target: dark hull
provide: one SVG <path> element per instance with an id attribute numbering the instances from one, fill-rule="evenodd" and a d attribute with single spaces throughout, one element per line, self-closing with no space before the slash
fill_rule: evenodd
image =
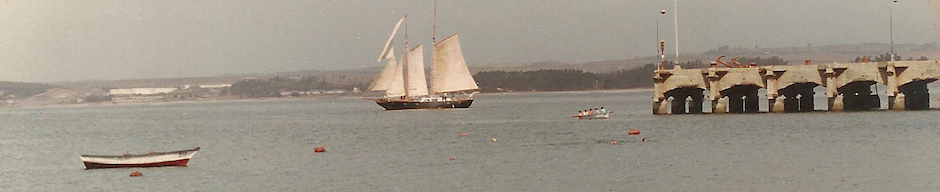
<path id="1" fill-rule="evenodd" d="M 409 101 L 400 101 L 392 100 L 390 101 L 380 100 L 375 102 L 387 110 L 392 110 L 415 109 L 432 109 L 455 108 L 468 108 L 472 104 L 473 100 L 446 101 L 425 102 Z"/>
<path id="2" fill-rule="evenodd" d="M 183 166 L 183 167 L 187 166 L 189 159 L 183 159 L 181 160 L 170 161 L 164 162 L 144 163 L 136 164 L 107 164 L 91 162 L 84 162 L 86 169 L 93 169 L 112 168 L 116 168 L 139 167 L 151 167 L 174 166 Z"/>

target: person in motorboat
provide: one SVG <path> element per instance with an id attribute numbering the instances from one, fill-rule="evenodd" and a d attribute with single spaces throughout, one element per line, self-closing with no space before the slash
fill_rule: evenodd
<path id="1" fill-rule="evenodd" d="M 606 111 L 602 106 L 599 111 L 600 114 L 606 114 L 607 113 L 607 109 Z"/>

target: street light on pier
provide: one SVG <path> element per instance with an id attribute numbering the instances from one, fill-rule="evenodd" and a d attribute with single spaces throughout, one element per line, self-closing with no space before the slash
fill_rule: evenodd
<path id="1" fill-rule="evenodd" d="M 893 36 L 893 10 L 894 4 L 895 4 L 899 1 L 895 0 L 894 0 L 892 4 L 889 8 L 889 23 L 890 43 L 890 61 L 895 61 L 894 43 Z"/>
<path id="2" fill-rule="evenodd" d="M 674 69 L 680 69 L 679 53 L 678 28 L 678 13 L 677 1 L 679 0 L 673 0 L 674 2 L 674 12 L 675 32 L 675 42 L 676 48 L 675 46 L 676 52 L 676 59 Z"/>
<path id="3" fill-rule="evenodd" d="M 663 70 L 664 66 L 663 67 L 665 55 L 664 57 L 664 42 L 660 38 L 659 21 L 659 17 L 656 17 L 656 35 L 658 47 L 657 51 L 657 55 L 659 58 L 659 64 L 658 69 Z M 665 16 L 666 10 L 660 10 L 661 16 Z"/>

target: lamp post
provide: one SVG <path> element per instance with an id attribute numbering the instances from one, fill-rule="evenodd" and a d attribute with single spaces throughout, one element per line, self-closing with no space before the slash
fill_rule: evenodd
<path id="1" fill-rule="evenodd" d="M 889 23 L 890 43 L 890 61 L 895 61 L 894 43 L 893 38 L 893 10 L 894 4 L 895 4 L 899 1 L 895 0 L 894 0 L 892 4 L 889 8 Z"/>
<path id="2" fill-rule="evenodd" d="M 674 11 L 675 31 L 676 57 L 676 61 L 674 68 L 677 69 L 681 68 L 679 62 L 679 50 L 678 31 L 678 20 L 677 11 L 678 13 L 677 5 L 677 1 L 679 0 L 674 0 Z"/>
<path id="3" fill-rule="evenodd" d="M 662 70 L 663 68 L 664 70 L 663 62 L 664 64 L 664 42 L 660 38 L 659 21 L 659 17 L 656 17 L 656 28 L 657 50 L 657 55 L 659 58 L 659 64 L 658 69 Z M 661 15 L 665 15 L 666 11 L 664 10 L 660 10 Z"/>

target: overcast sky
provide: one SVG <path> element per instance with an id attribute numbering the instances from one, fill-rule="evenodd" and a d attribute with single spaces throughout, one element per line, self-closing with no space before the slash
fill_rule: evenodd
<path id="1" fill-rule="evenodd" d="M 233 73 L 260 73 L 315 69 L 320 70 L 350 69 L 382 66 L 376 60 L 395 23 L 407 12 L 410 43 L 430 45 L 433 0 L 408 1 L 404 2 L 369 0 L 257 1 L 203 1 L 181 0 L 112 1 L 108 0 L 6 0 L 0 3 L 0 81 L 52 82 L 97 79 L 126 79 L 207 76 Z M 459 32 L 466 60 L 471 64 L 522 63 L 545 61 L 581 62 L 656 55 L 655 20 L 660 19 L 661 35 L 667 42 L 667 54 L 674 52 L 673 0 L 440 0 L 438 10 L 438 39 Z M 889 42 L 889 10 L 894 10 L 895 43 L 926 43 L 940 40 L 940 0 L 859 0 L 678 0 L 680 52 L 699 52 L 723 45 L 751 47 L 765 47 Z M 395 43 L 403 43 L 403 29 Z M 668 12 L 664 17 L 658 13 L 663 8 Z"/>

